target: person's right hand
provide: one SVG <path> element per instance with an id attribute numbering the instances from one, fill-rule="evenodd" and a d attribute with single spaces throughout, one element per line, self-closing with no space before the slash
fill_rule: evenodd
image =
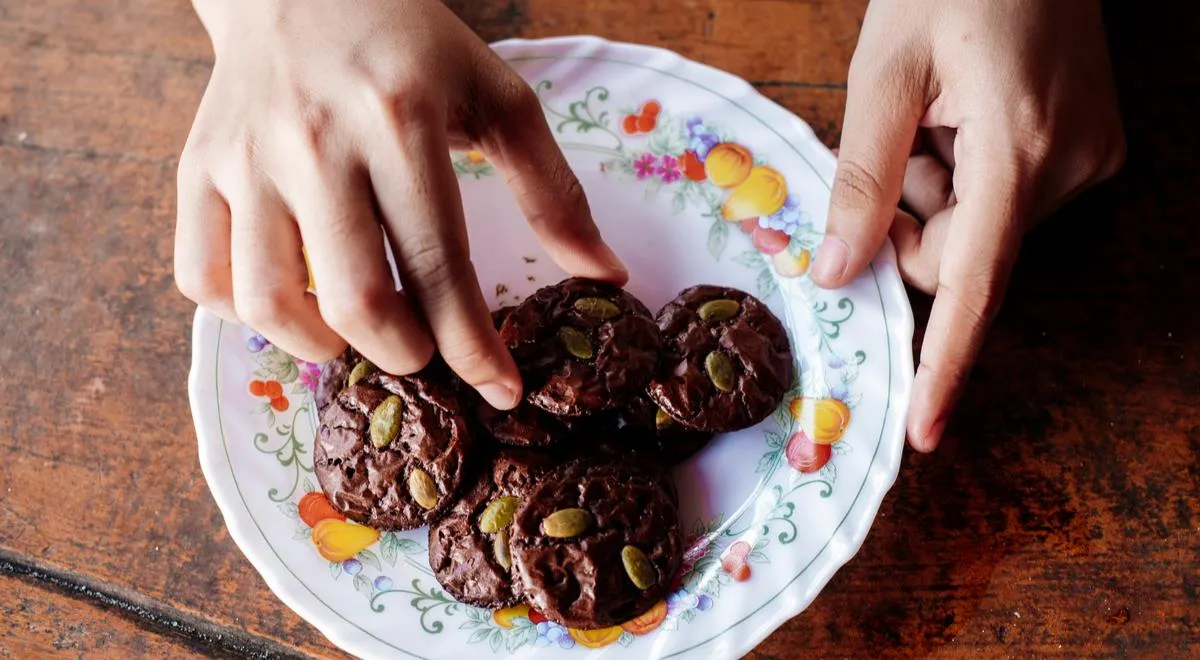
<path id="1" fill-rule="evenodd" d="M 196 9 L 212 39 L 217 62 L 180 162 L 174 273 L 181 292 L 226 319 L 249 324 L 286 352 L 314 362 L 339 355 L 348 342 L 385 371 L 403 375 L 421 369 L 437 349 L 452 368 L 497 408 L 512 408 L 521 396 L 521 383 L 516 367 L 494 330 L 471 260 L 460 197 L 448 150 L 472 145 L 500 170 L 550 257 L 571 274 L 624 284 L 627 270 L 599 236 L 580 185 L 553 139 L 534 92 L 438 0 L 362 0 L 334 3 L 288 2 L 284 0 L 194 0 Z M 397 292 L 384 255 L 385 235 L 396 258 L 404 290 Z M 302 245 L 307 252 L 319 295 L 310 294 Z"/>

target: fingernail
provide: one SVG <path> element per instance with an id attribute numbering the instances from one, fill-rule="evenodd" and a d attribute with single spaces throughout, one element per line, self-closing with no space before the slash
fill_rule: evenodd
<path id="1" fill-rule="evenodd" d="M 946 428 L 946 420 L 943 419 L 936 422 L 927 430 L 924 437 L 913 447 L 923 453 L 929 453 L 935 450 L 939 444 Z"/>
<path id="2" fill-rule="evenodd" d="M 500 383 L 485 383 L 480 385 L 476 388 L 482 397 L 494 408 L 501 410 L 508 410 L 514 408 L 517 404 L 519 398 L 517 392 L 507 386 Z"/>
<path id="3" fill-rule="evenodd" d="M 834 236 L 826 236 L 818 250 L 818 254 L 812 269 L 812 279 L 819 284 L 830 284 L 840 279 L 845 273 L 848 263 L 849 250 L 847 244 L 839 238 Z"/>

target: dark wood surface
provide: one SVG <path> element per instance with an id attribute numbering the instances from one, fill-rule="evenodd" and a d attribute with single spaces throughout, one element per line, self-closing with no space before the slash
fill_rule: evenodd
<path id="1" fill-rule="evenodd" d="M 1081 199 L 1030 236 L 1006 303 L 944 447 L 931 457 L 909 454 L 863 548 L 807 611 L 769 638 L 751 657 L 1200 657 L 1200 188 L 1195 161 L 1200 103 L 1200 15 L 1188 2 L 1112 3 L 1108 17 L 1130 146 L 1127 167 L 1115 181 Z M 277 601 L 229 538 L 199 470 L 185 389 L 192 308 L 173 288 L 171 264 L 175 162 L 211 68 L 211 49 L 187 3 L 145 0 L 0 0 L 0 493 L 0 657 L 341 656 L 334 647 Z M 451 4 L 487 39 L 585 33 L 664 46 L 740 75 L 812 123 L 826 144 L 838 144 L 846 75 L 864 3 L 767 0 L 459 0 Z M 919 320 L 929 302 L 915 298 Z"/>

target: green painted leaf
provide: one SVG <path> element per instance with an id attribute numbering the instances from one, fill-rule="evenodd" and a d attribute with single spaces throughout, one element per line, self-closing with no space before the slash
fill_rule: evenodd
<path id="1" fill-rule="evenodd" d="M 292 388 L 292 394 L 297 395 L 305 394 L 308 390 L 308 386 L 302 382 L 297 381 Z"/>
<path id="2" fill-rule="evenodd" d="M 303 486 L 306 492 L 314 492 L 318 491 L 318 489 L 309 478 L 306 477 L 303 482 Z"/>
<path id="3" fill-rule="evenodd" d="M 690 623 L 696 616 L 697 612 L 693 609 L 688 609 L 683 612 L 680 617 L 684 622 Z"/>
<path id="4" fill-rule="evenodd" d="M 677 192 L 674 197 L 672 203 L 672 211 L 674 214 L 678 214 L 686 208 L 686 188 Z"/>
<path id="5" fill-rule="evenodd" d="M 837 469 L 836 465 L 833 461 L 829 461 L 820 471 L 820 476 L 831 484 L 836 481 L 837 475 Z"/>
<path id="6" fill-rule="evenodd" d="M 490 641 L 490 645 L 493 653 L 498 653 L 503 646 L 504 639 L 502 630 L 493 630 Z"/>
<path id="7" fill-rule="evenodd" d="M 736 256 L 732 260 L 741 265 L 752 268 L 762 268 L 766 266 L 765 260 L 761 253 L 756 250 L 747 250 Z"/>
<path id="8" fill-rule="evenodd" d="M 311 537 L 311 529 L 304 525 L 298 525 L 292 539 L 299 540 L 303 540 L 307 539 Z"/>
<path id="9" fill-rule="evenodd" d="M 780 455 L 780 450 L 776 450 L 766 453 L 761 457 L 756 469 L 756 474 L 760 474 L 768 472 L 775 464 L 777 462 Z"/>
<path id="10" fill-rule="evenodd" d="M 361 572 L 354 576 L 354 586 L 357 591 L 368 598 L 373 597 L 373 587 L 370 580 Z"/>
<path id="11" fill-rule="evenodd" d="M 382 571 L 382 567 L 378 558 L 374 552 L 366 548 L 358 553 L 357 557 L 361 562 L 374 568 L 378 571 Z"/>
<path id="12" fill-rule="evenodd" d="M 707 243 L 708 250 L 715 260 L 719 260 L 725 248 L 728 238 L 728 226 L 726 222 L 718 216 L 714 218 L 713 222 L 710 228 Z"/>
<path id="13" fill-rule="evenodd" d="M 505 641 L 505 649 L 509 654 L 513 653 L 526 643 L 526 630 L 518 630 L 514 628 L 508 631 Z M 534 631 L 534 638 L 536 641 L 536 628 Z"/>
<path id="14" fill-rule="evenodd" d="M 475 631 L 468 639 L 468 644 L 477 644 L 487 639 L 491 633 L 491 629 L 486 628 L 482 628 Z"/>
<path id="15" fill-rule="evenodd" d="M 784 440 L 782 434 L 769 431 L 765 433 L 766 441 L 768 446 L 777 449 L 783 446 Z"/>
<path id="16" fill-rule="evenodd" d="M 777 287 L 777 283 L 770 268 L 766 266 L 760 273 L 757 281 L 759 298 L 765 301 L 775 293 Z"/>
<path id="17" fill-rule="evenodd" d="M 424 547 L 415 541 L 405 538 L 398 537 L 395 537 L 395 542 L 399 551 L 405 554 L 420 554 L 426 551 Z"/>
<path id="18" fill-rule="evenodd" d="M 397 548 L 395 536 L 391 531 L 383 535 L 380 541 L 380 548 L 382 557 L 389 565 L 394 566 L 397 558 Z"/>
<path id="19" fill-rule="evenodd" d="M 342 566 L 340 562 L 336 562 L 330 561 L 329 567 L 331 575 L 335 580 L 341 576 L 342 572 Z"/>
<path id="20" fill-rule="evenodd" d="M 746 560 L 752 563 L 770 563 L 768 558 L 766 554 L 761 552 L 752 552 L 747 555 Z"/>
<path id="21" fill-rule="evenodd" d="M 283 514 L 294 519 L 298 519 L 299 516 L 297 504 L 288 500 L 287 502 L 282 502 L 277 506 Z"/>
<path id="22" fill-rule="evenodd" d="M 628 648 L 635 640 L 635 636 L 627 631 L 622 631 L 622 635 L 618 638 L 617 642 L 620 646 Z"/>

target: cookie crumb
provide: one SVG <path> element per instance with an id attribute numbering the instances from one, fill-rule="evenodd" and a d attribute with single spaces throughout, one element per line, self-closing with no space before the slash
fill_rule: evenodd
<path id="1" fill-rule="evenodd" d="M 523 259 L 525 263 L 529 264 L 536 263 L 536 258 L 527 256 L 524 256 Z"/>
<path id="2" fill-rule="evenodd" d="M 499 298 L 503 295 L 508 292 L 508 287 L 502 283 L 498 283 L 495 288 L 495 297 Z"/>

